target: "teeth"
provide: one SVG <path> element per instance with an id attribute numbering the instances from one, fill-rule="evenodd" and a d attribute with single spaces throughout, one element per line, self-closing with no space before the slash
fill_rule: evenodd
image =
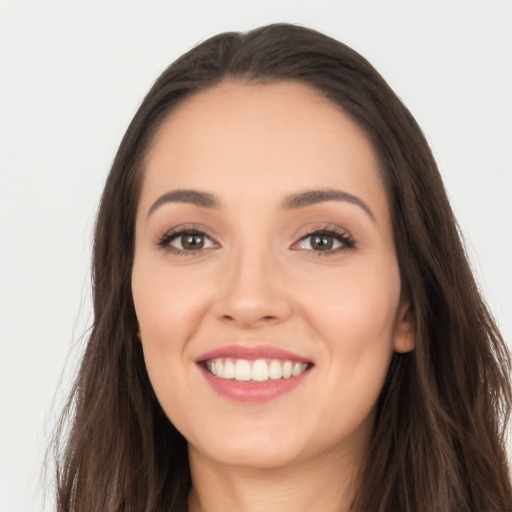
<path id="1" fill-rule="evenodd" d="M 292 375 L 292 364 L 290 361 L 286 361 L 283 366 L 282 370 L 283 376 L 283 378 L 290 378 Z"/>
<path id="2" fill-rule="evenodd" d="M 303 363 L 278 360 L 274 359 L 270 360 L 261 359 L 253 361 L 241 359 L 236 360 L 228 359 L 214 359 L 206 362 L 206 368 L 208 372 L 220 378 L 247 382 L 249 381 L 260 382 L 264 382 L 270 379 L 275 380 L 286 378 L 295 377 L 305 372 L 308 366 L 307 363 Z"/>
<path id="3" fill-rule="evenodd" d="M 256 360 L 253 364 L 251 371 L 251 379 L 255 381 L 262 382 L 268 380 L 269 376 L 269 368 L 265 360 Z"/>
<path id="4" fill-rule="evenodd" d="M 293 365 L 292 376 L 298 376 L 303 371 L 302 368 L 302 364 L 300 363 L 296 363 Z"/>
<path id="5" fill-rule="evenodd" d="M 279 379 L 283 377 L 283 370 L 280 362 L 275 360 L 272 360 L 269 369 L 269 377 L 272 379 Z"/>
<path id="6" fill-rule="evenodd" d="M 235 366 L 233 362 L 229 360 L 227 360 L 224 365 L 224 373 L 223 371 L 224 378 L 229 379 L 235 378 Z"/>
<path id="7" fill-rule="evenodd" d="M 235 380 L 242 381 L 251 381 L 251 367 L 249 362 L 245 360 L 237 360 L 235 367 L 235 371 L 234 376 Z M 225 372 L 224 378 L 230 378 Z"/>

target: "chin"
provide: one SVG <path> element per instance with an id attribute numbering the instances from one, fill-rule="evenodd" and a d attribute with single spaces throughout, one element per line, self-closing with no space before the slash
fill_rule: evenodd
<path id="1" fill-rule="evenodd" d="M 194 447 L 189 444 L 189 450 L 191 457 L 207 458 L 220 465 L 247 469 L 262 470 L 277 469 L 291 466 L 295 463 L 299 462 L 299 454 L 284 450 L 279 446 L 261 446 L 261 443 L 256 446 L 253 444 L 249 445 L 242 442 L 238 445 L 230 443 L 228 446 L 225 442 L 221 447 L 209 446 L 206 451 L 199 447 Z"/>
<path id="2" fill-rule="evenodd" d="M 286 428 L 269 428 L 270 424 L 260 428 L 239 425 L 235 428 L 230 428 L 225 426 L 221 429 L 205 429 L 198 438 L 189 440 L 189 449 L 191 456 L 197 456 L 206 458 L 223 465 L 259 469 L 281 468 L 299 461 L 305 453 L 305 444 L 302 440 L 290 435 Z M 204 432 L 208 432 L 208 438 L 204 439 Z"/>

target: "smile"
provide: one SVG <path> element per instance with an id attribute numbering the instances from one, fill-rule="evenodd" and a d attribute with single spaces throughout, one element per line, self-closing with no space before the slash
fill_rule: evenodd
<path id="1" fill-rule="evenodd" d="M 270 401 L 291 391 L 302 384 L 314 367 L 314 362 L 297 354 L 292 353 L 275 346 L 265 345 L 249 346 L 231 345 L 209 351 L 197 358 L 195 362 L 202 371 L 202 375 L 213 390 L 222 397 L 234 401 L 248 403 L 253 403 Z"/>
<path id="2" fill-rule="evenodd" d="M 206 371 L 215 376 L 222 379 L 231 379 L 242 382 L 264 382 L 271 380 L 287 379 L 298 376 L 305 372 L 308 368 L 308 363 L 294 362 L 288 360 L 270 359 L 259 359 L 252 361 L 245 359 L 216 358 L 205 362 Z"/>

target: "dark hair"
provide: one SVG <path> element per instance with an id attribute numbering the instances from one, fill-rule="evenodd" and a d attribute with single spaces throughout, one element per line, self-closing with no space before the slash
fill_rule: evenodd
<path id="1" fill-rule="evenodd" d="M 301 82 L 317 90 L 344 111 L 365 131 L 376 151 L 389 200 L 403 288 L 411 304 L 414 318 L 416 347 L 412 353 L 394 355 L 378 404 L 375 429 L 352 509 L 362 512 L 406 511 L 423 512 L 501 512 L 512 509 L 512 493 L 504 441 L 511 400 L 509 355 L 503 340 L 477 289 L 437 167 L 426 141 L 415 120 L 375 69 L 362 56 L 343 44 L 311 29 L 279 23 L 244 33 L 224 33 L 207 40 L 178 59 L 158 78 L 139 108 L 122 141 L 104 188 L 96 224 L 93 260 L 94 322 L 87 348 L 57 435 L 66 442 L 56 442 L 58 511 L 100 512 L 185 511 L 190 482 L 186 441 L 165 416 L 150 385 L 138 339 L 131 289 L 135 219 L 146 153 L 160 124 L 183 99 L 227 80 L 252 83 Z"/>

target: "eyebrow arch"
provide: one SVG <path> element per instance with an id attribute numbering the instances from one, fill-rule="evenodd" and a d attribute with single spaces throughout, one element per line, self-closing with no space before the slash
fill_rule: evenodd
<path id="1" fill-rule="evenodd" d="M 306 207 L 315 204 L 330 201 L 344 201 L 358 206 L 366 212 L 375 223 L 376 219 L 370 207 L 360 198 L 342 190 L 332 189 L 321 189 L 319 190 L 312 190 L 290 195 L 283 200 L 282 207 L 284 210 L 288 210 Z"/>
<path id="2" fill-rule="evenodd" d="M 282 203 L 282 209 L 287 210 L 296 209 L 305 207 L 322 202 L 335 201 L 344 201 L 358 206 L 366 212 L 375 223 L 376 218 L 367 204 L 361 199 L 345 191 L 334 189 L 320 189 L 307 191 L 287 196 Z M 201 207 L 211 209 L 220 209 L 220 205 L 217 199 L 212 195 L 208 193 L 190 189 L 178 189 L 163 194 L 153 203 L 148 212 L 148 217 L 159 207 L 164 204 L 175 202 L 192 204 Z"/>
<path id="3" fill-rule="evenodd" d="M 186 203 L 198 206 L 199 207 L 211 209 L 220 209 L 220 205 L 217 199 L 212 195 L 208 193 L 189 189 L 179 189 L 164 193 L 153 203 L 148 212 L 148 217 L 160 206 L 167 203 Z"/>

